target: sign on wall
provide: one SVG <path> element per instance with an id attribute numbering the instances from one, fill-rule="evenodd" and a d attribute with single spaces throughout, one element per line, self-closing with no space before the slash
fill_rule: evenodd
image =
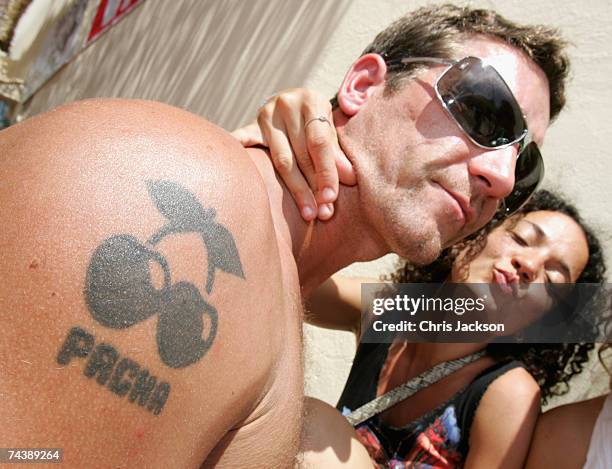
<path id="1" fill-rule="evenodd" d="M 19 103 L 26 101 L 57 71 L 64 65 L 70 62 L 75 56 L 122 19 L 144 0 L 9 0 L 2 5 L 0 31 L 0 97 Z"/>

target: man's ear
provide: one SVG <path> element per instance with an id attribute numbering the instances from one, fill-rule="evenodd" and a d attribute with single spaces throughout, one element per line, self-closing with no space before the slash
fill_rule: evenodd
<path id="1" fill-rule="evenodd" d="M 387 68 L 386 64 L 383 58 L 377 54 L 371 53 L 359 57 L 351 66 L 345 76 L 337 95 L 337 98 L 340 109 L 348 116 L 352 116 L 356 114 L 366 102 L 377 86 L 384 84 Z"/>

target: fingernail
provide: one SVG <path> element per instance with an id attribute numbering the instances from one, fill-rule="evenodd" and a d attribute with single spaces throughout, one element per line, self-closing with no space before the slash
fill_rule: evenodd
<path id="1" fill-rule="evenodd" d="M 326 187 L 322 192 L 322 196 L 323 200 L 327 202 L 331 202 L 334 198 L 335 196 L 335 192 L 332 188 Z"/>
<path id="2" fill-rule="evenodd" d="M 318 217 L 324 219 L 331 217 L 332 213 L 332 209 L 330 204 L 324 204 L 319 206 L 318 213 Z"/>
<path id="3" fill-rule="evenodd" d="M 310 220 L 313 218 L 315 213 L 313 208 L 309 206 L 304 206 L 302 209 L 302 215 L 304 219 Z"/>

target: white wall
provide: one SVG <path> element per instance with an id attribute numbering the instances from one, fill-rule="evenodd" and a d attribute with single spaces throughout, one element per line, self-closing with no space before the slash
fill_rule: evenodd
<path id="1" fill-rule="evenodd" d="M 188 109 L 230 129 L 250 121 L 260 100 L 283 87 L 307 85 L 332 95 L 346 68 L 378 31 L 403 13 L 426 3 L 422 1 L 380 0 L 218 0 L 179 1 L 147 0 L 144 4 L 58 74 L 24 107 L 24 115 L 31 115 L 66 101 L 97 96 L 135 97 L 160 100 Z M 608 209 L 610 195 L 609 144 L 612 140 L 612 128 L 610 124 L 612 69 L 612 3 L 608 0 L 581 2 L 573 0 L 543 0 L 536 2 L 500 0 L 470 2 L 475 6 L 494 8 L 512 20 L 558 26 L 572 42 L 573 78 L 568 90 L 568 108 L 549 131 L 543 151 L 547 162 L 546 186 L 560 189 L 578 204 L 586 219 L 599 228 L 607 251 L 612 247 L 612 210 Z M 355 343 L 349 334 L 324 332 L 306 326 L 306 388 L 309 393 L 334 404 L 348 372 Z M 604 390 L 602 374 L 587 374 L 572 395 L 581 396 Z M 390 270 L 390 260 L 382 265 L 350 267 L 346 272 L 357 275 L 376 275 L 382 270 Z"/>

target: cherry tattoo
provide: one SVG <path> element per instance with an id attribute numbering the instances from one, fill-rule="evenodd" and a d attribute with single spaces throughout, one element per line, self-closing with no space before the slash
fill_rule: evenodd
<path id="1" fill-rule="evenodd" d="M 92 257 L 87 270 L 84 295 L 90 312 L 95 320 L 106 327 L 117 329 L 128 328 L 158 314 L 156 339 L 160 357 L 167 366 L 174 368 L 183 368 L 199 361 L 212 346 L 217 332 L 218 322 L 218 311 L 203 298 L 198 288 L 193 283 L 182 281 L 172 285 L 170 268 L 167 261 L 154 247 L 168 235 L 180 233 L 199 233 L 207 249 L 208 267 L 205 289 L 208 294 L 212 292 L 217 268 L 243 279 L 245 277 L 234 239 L 228 229 L 216 222 L 214 209 L 205 209 L 191 193 L 177 183 L 166 181 L 147 181 L 148 192 L 157 208 L 168 221 L 145 244 L 130 234 L 120 234 L 109 237 L 98 246 Z M 163 285 L 157 290 L 151 278 L 151 263 L 156 263 L 163 271 Z M 202 337 L 205 326 L 204 316 L 208 317 L 207 337 Z"/>

